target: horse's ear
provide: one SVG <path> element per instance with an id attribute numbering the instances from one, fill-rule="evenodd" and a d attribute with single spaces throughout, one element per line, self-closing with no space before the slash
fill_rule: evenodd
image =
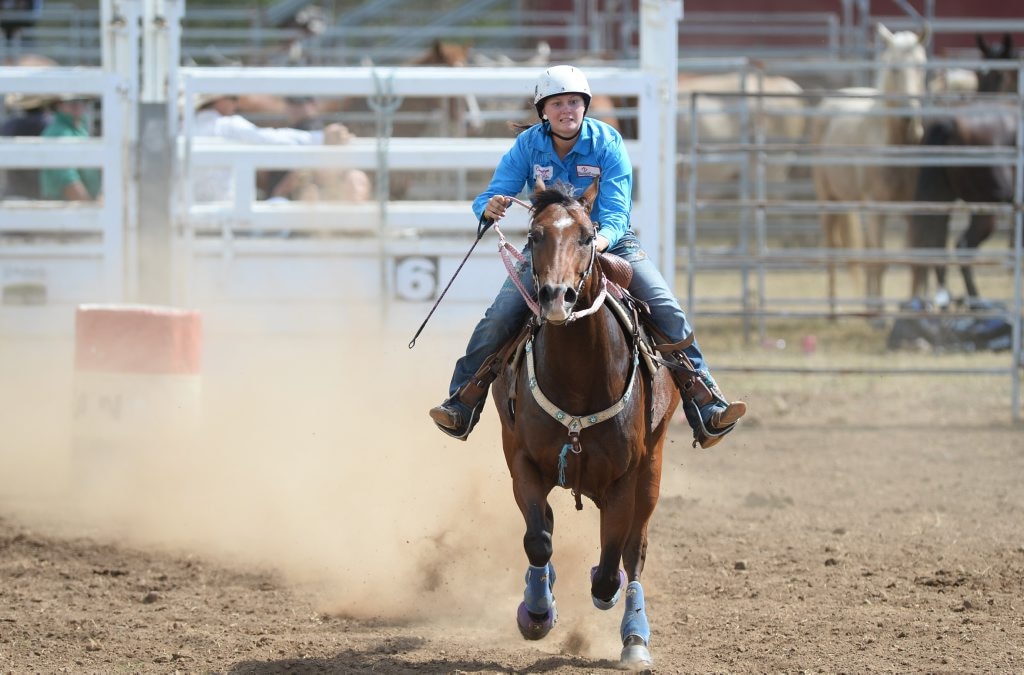
<path id="1" fill-rule="evenodd" d="M 892 32 L 883 24 L 879 23 L 876 28 L 876 32 L 879 38 L 881 38 L 887 45 L 891 45 L 894 36 Z"/>
<path id="2" fill-rule="evenodd" d="M 917 38 L 918 44 L 922 45 L 926 45 L 930 42 L 931 36 L 931 29 L 930 24 L 926 23 L 925 24 L 920 32 L 916 34 Z"/>
<path id="3" fill-rule="evenodd" d="M 987 58 L 992 58 L 991 48 L 985 39 L 980 33 L 975 35 L 976 40 L 976 44 L 978 48 L 983 54 Z"/>
<path id="4" fill-rule="evenodd" d="M 535 178 L 535 191 L 542 191 L 546 189 L 543 179 L 539 177 Z"/>
<path id="5" fill-rule="evenodd" d="M 599 181 L 595 178 L 590 185 L 584 192 L 580 200 L 580 203 L 588 214 L 591 212 L 599 191 Z"/>
<path id="6" fill-rule="evenodd" d="M 987 59 L 988 55 L 988 44 L 985 40 L 981 35 L 981 33 L 974 33 L 974 43 L 978 45 L 978 49 Z"/>

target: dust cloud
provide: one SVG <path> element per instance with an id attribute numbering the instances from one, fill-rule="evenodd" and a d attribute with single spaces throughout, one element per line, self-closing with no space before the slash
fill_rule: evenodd
<path id="1" fill-rule="evenodd" d="M 522 549 L 523 523 L 515 504 L 501 449 L 498 421 L 491 402 L 469 443 L 447 438 L 436 430 L 425 413 L 445 395 L 454 360 L 461 353 L 472 323 L 435 317 L 413 350 L 406 346 L 419 320 L 392 327 L 361 321 L 342 331 L 256 331 L 232 327 L 206 312 L 201 390 L 181 388 L 179 396 L 201 396 L 201 420 L 185 419 L 187 406 L 167 405 L 164 419 L 133 425 L 126 419 L 110 443 L 86 442 L 72 410 L 83 376 L 74 372 L 72 340 L 7 340 L 0 350 L 0 421 L 6 429 L 0 449 L 0 514 L 70 536 L 89 536 L 137 547 L 206 557 L 235 567 L 277 573 L 285 582 L 315 588 L 323 599 L 323 611 L 358 618 L 380 617 L 449 622 L 461 625 L 493 623 L 518 642 L 513 617 L 522 593 L 526 559 Z M 617 612 L 597 613 L 590 604 L 588 575 L 599 554 L 597 511 L 588 501 L 582 514 L 574 511 L 568 491 L 551 495 L 556 514 L 555 564 L 560 576 L 556 591 L 561 613 L 575 635 L 574 652 L 616 633 Z M 588 620 L 573 628 L 570 615 Z"/>

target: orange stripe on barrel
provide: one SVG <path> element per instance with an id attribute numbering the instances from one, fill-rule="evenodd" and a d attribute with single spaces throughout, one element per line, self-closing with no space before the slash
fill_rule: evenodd
<path id="1" fill-rule="evenodd" d="M 201 368 L 202 326 L 201 315 L 199 311 L 155 306 L 135 305 L 82 305 L 77 308 L 75 323 L 75 367 L 77 371 L 149 374 L 199 374 Z"/>

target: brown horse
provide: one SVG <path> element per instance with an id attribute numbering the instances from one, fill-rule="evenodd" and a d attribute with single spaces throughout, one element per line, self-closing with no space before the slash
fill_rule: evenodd
<path id="1" fill-rule="evenodd" d="M 981 68 L 977 72 L 979 92 L 1017 92 L 1017 71 L 1010 69 L 1001 69 Z M 998 45 L 989 44 L 981 34 L 976 35 L 976 43 L 985 60 L 1015 60 L 1017 56 L 1013 43 L 1013 36 L 1006 32 Z"/>
<path id="2" fill-rule="evenodd" d="M 627 667 L 647 666 L 652 662 L 648 648 L 650 636 L 640 579 L 647 549 L 647 528 L 659 495 L 663 447 L 671 416 L 680 399 L 668 372 L 662 368 L 652 379 L 638 367 L 638 341 L 633 331 L 625 330 L 606 300 L 606 279 L 596 259 L 596 227 L 589 215 L 598 191 L 596 180 L 577 201 L 570 186 L 559 184 L 548 190 L 540 183 L 534 196 L 528 239 L 537 296 L 535 327 L 520 361 L 526 361 L 526 368 L 507 367 L 492 387 L 501 420 L 504 452 L 512 480 L 514 496 L 527 526 L 523 544 L 529 562 L 524 597 L 516 619 L 525 639 L 544 638 L 556 622 L 552 563 L 554 514 L 547 497 L 553 488 L 573 486 L 578 510 L 582 507 L 580 495 L 590 498 L 600 510 L 601 553 L 599 564 L 591 570 L 591 594 L 596 607 L 608 610 L 625 594 L 621 661 Z"/>
<path id="3" fill-rule="evenodd" d="M 971 104 L 927 123 L 921 144 L 926 146 L 1011 148 L 1017 145 L 1018 110 L 1014 104 L 985 103 Z M 1013 203 L 1015 172 L 1013 167 L 1004 163 L 985 166 L 965 166 L 952 163 L 942 166 L 924 166 L 919 172 L 914 197 L 916 201 L 954 202 L 994 202 Z M 951 214 L 915 214 L 910 218 L 907 238 L 909 248 L 945 248 L 949 234 Z M 976 249 L 995 232 L 996 216 L 992 213 L 971 213 L 968 227 L 958 239 L 956 245 L 958 250 Z M 1017 89 L 1017 70 L 982 69 L 978 71 L 979 93 L 1015 93 Z M 988 45 L 980 35 L 976 37 L 985 59 L 1015 59 L 1011 36 L 1006 34 L 1000 48 Z M 914 265 L 911 269 L 911 297 L 924 298 L 928 290 L 928 266 Z M 941 305 L 948 301 L 945 266 L 937 264 L 934 268 L 938 285 L 937 298 Z M 961 270 L 967 295 L 972 298 L 980 296 L 970 266 L 962 263 Z"/>

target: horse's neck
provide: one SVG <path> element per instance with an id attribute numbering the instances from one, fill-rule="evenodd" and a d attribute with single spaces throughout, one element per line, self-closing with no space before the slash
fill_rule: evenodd
<path id="1" fill-rule="evenodd" d="M 544 327 L 538 336 L 535 354 L 538 377 L 544 382 L 565 383 L 559 404 L 568 408 L 574 405 L 596 407 L 610 405 L 622 395 L 632 362 L 632 345 L 611 310 L 605 305 L 596 312 L 565 325 Z M 598 295 L 596 291 L 589 290 L 582 295 L 580 305 L 588 308 Z M 590 286 L 599 287 L 596 283 Z"/>
<path id="2" fill-rule="evenodd" d="M 921 119 L 920 112 L 912 114 L 893 115 L 880 118 L 884 121 L 886 145 L 916 145 L 920 141 L 921 125 Z M 906 86 L 897 78 L 893 76 L 889 70 L 880 73 L 877 89 L 884 95 L 897 95 L 906 94 Z M 919 101 L 903 98 L 886 99 L 880 104 L 888 108 L 912 108 L 919 109 Z"/>

